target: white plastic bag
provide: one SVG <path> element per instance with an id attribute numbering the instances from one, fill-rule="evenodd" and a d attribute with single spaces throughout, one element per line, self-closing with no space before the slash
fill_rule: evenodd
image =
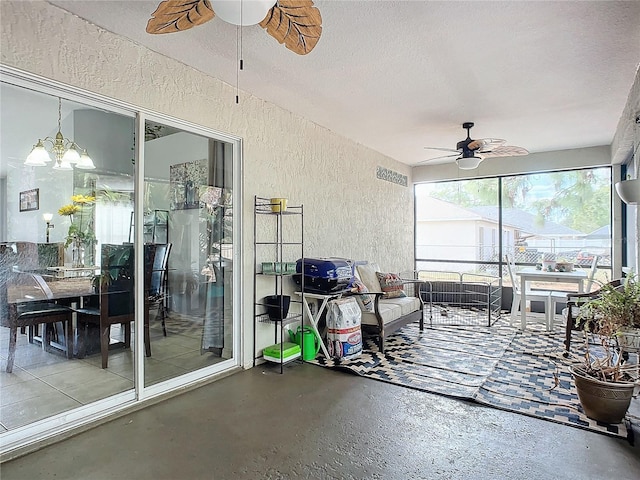
<path id="1" fill-rule="evenodd" d="M 351 297 L 329 301 L 327 308 L 327 342 L 329 355 L 335 359 L 342 359 L 347 360 L 359 357 L 362 351 L 361 314 L 361 310 L 355 298 Z"/>

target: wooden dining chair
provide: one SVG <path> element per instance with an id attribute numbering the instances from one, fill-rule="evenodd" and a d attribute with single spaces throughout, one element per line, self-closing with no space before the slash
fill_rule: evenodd
<path id="1" fill-rule="evenodd" d="M 145 308 L 149 311 L 152 308 L 157 307 L 155 319 L 160 318 L 164 337 L 167 336 L 165 321 L 168 316 L 168 301 L 169 299 L 167 282 L 168 278 L 168 261 L 172 246 L 172 243 L 151 245 L 144 246 L 147 250 L 154 246 L 153 259 L 151 261 L 151 252 L 145 253 L 148 258 L 145 264 L 146 285 L 148 285 L 146 304 Z"/>
<path id="2" fill-rule="evenodd" d="M 18 328 L 32 327 L 43 324 L 45 325 L 60 322 L 65 326 L 66 340 L 66 352 L 68 359 L 73 357 L 72 313 L 71 309 L 63 305 L 59 305 L 47 298 L 46 294 L 42 291 L 40 279 L 35 274 L 11 272 L 7 267 L 6 263 L 0 260 L 0 277 L 0 325 L 10 328 L 6 372 L 11 374 L 14 367 Z M 9 303 L 8 290 L 10 285 L 17 290 L 25 293 L 19 298 L 12 299 Z M 42 341 L 42 346 L 45 351 L 49 351 L 50 340 L 48 334 L 49 330 L 45 326 Z"/>
<path id="3" fill-rule="evenodd" d="M 43 350 L 49 351 L 51 346 L 54 346 L 67 354 L 68 358 L 73 358 L 73 343 L 72 326 L 70 322 L 48 322 L 41 324 L 35 324 L 28 327 L 28 335 L 29 343 L 33 343 L 37 341 L 41 342 Z M 63 306 L 68 306 L 68 304 L 61 305 L 54 299 L 54 295 L 49 286 L 42 276 L 38 274 L 30 274 L 34 288 L 40 291 L 42 296 L 50 302 Z"/>
<path id="4" fill-rule="evenodd" d="M 83 358 L 86 354 L 86 347 L 90 323 L 99 325 L 100 337 L 100 345 L 102 368 L 108 368 L 108 351 L 119 344 L 129 349 L 131 345 L 131 324 L 135 319 L 134 294 L 134 256 L 133 245 L 117 245 L 103 244 L 101 254 L 101 271 L 97 294 L 90 298 L 87 305 L 74 309 L 77 313 L 78 329 L 78 357 Z M 122 342 L 111 344 L 111 326 L 120 324 L 124 338 Z M 144 323 L 145 352 L 146 356 L 151 356 L 148 326 L 146 319 Z"/>
<path id="5" fill-rule="evenodd" d="M 563 356 L 568 357 L 569 355 L 572 336 L 572 331 L 582 329 L 583 325 L 578 326 L 578 319 L 580 316 L 581 306 L 591 300 L 599 297 L 605 285 L 609 288 L 618 288 L 623 284 L 623 280 L 616 279 L 591 292 L 587 291 L 584 293 L 571 293 L 567 294 L 567 306 L 563 311 L 566 320 L 565 331 L 565 342 L 564 340 L 565 350 Z M 589 330 L 597 333 L 596 329 L 597 325 L 596 322 L 589 319 L 584 320 L 589 323 Z"/>

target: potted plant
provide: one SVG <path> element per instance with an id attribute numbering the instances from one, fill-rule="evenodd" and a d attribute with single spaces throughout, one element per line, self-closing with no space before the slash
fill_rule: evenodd
<path id="1" fill-rule="evenodd" d="M 559 272 L 572 272 L 574 268 L 574 263 L 569 261 L 565 258 L 560 258 L 556 263 L 556 270 Z"/>
<path id="2" fill-rule="evenodd" d="M 98 274 L 93 275 L 91 279 L 91 283 L 93 292 L 97 294 L 101 292 L 101 289 L 106 289 L 110 286 L 114 279 L 109 271 L 106 270 Z"/>
<path id="3" fill-rule="evenodd" d="M 637 343 L 640 334 L 640 283 L 634 275 L 622 281 L 604 285 L 598 296 L 589 300 L 579 308 L 578 322 L 585 330 L 585 354 L 582 361 L 571 366 L 570 370 L 574 378 L 579 399 L 586 415 L 590 418 L 606 423 L 620 423 L 627 412 L 635 387 L 638 382 L 638 364 L 628 362 L 628 353 L 640 351 L 640 347 Z M 599 349 L 589 344 L 590 334 L 596 334 L 600 341 Z M 627 342 L 628 337 L 633 338 L 631 343 Z"/>
<path id="4" fill-rule="evenodd" d="M 544 252 L 541 259 L 542 266 L 542 270 L 547 271 L 554 271 L 556 267 L 556 256 L 554 253 L 548 252 Z"/>

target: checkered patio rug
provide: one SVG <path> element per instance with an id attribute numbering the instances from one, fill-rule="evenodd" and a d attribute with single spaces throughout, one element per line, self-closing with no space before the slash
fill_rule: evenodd
<path id="1" fill-rule="evenodd" d="M 563 358 L 564 326 L 558 326 L 554 332 L 546 332 L 542 325 L 531 325 L 523 333 L 509 326 L 503 318 L 490 327 L 455 325 L 426 326 L 422 333 L 416 324 L 408 325 L 387 338 L 385 354 L 380 354 L 373 340 L 365 340 L 363 352 L 359 358 L 340 362 L 319 357 L 312 362 L 321 366 L 344 370 L 366 377 L 424 391 L 477 402 L 484 405 L 618 437 L 630 438 L 632 431 L 627 421 L 616 425 L 603 424 L 587 418 L 581 408 L 568 367 L 572 360 Z M 571 350 L 577 353 L 583 347 L 579 339 L 575 338 Z"/>
<path id="2" fill-rule="evenodd" d="M 171 311 L 165 320 L 165 323 L 168 335 L 181 335 L 199 339 L 202 335 L 204 322 L 202 315 L 186 315 Z M 155 311 L 151 311 L 150 327 L 151 335 L 159 337 L 163 335 L 162 331 L 161 318 L 155 315 Z"/>

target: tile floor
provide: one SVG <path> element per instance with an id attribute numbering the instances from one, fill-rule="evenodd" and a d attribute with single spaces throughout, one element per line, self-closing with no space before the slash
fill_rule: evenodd
<path id="1" fill-rule="evenodd" d="M 40 420 L 133 388 L 133 350 L 121 348 L 109 351 L 108 369 L 101 369 L 101 356 L 99 351 L 83 358 L 68 360 L 62 352 L 44 352 L 39 344 L 28 344 L 27 335 L 18 333 L 14 370 L 11 374 L 5 372 L 9 338 L 9 328 L 0 327 L 0 433 Z M 205 367 L 224 360 L 209 352 L 200 353 L 201 339 L 197 325 L 192 331 L 179 333 L 171 332 L 170 318 L 167 322 L 168 334 L 165 338 L 159 326 L 151 326 L 151 341 L 152 357 L 145 358 L 145 384 L 149 385 Z M 113 326 L 111 336 L 114 341 L 121 340 L 120 326 Z"/>

